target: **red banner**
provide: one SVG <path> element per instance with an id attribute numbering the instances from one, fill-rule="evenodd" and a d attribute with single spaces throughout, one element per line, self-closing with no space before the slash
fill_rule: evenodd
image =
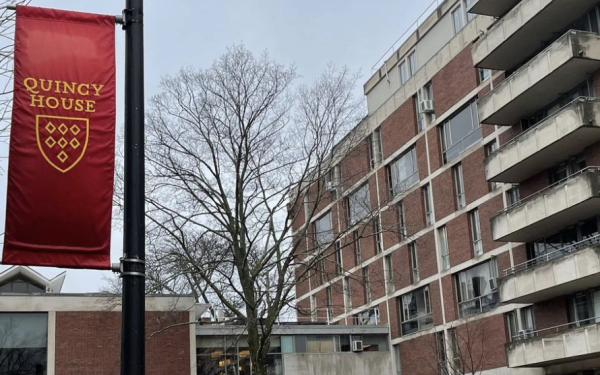
<path id="1" fill-rule="evenodd" d="M 115 130 L 115 17 L 32 7 L 17 7 L 15 41 L 14 98 L 10 144 L 5 238 L 2 263 L 11 264 L 103 269 L 110 269 L 110 243 L 114 164 Z"/>

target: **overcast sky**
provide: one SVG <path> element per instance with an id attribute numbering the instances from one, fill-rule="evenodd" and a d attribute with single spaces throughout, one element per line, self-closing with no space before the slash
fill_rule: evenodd
<path id="1" fill-rule="evenodd" d="M 259 53 L 266 50 L 272 58 L 283 64 L 295 64 L 303 81 L 310 82 L 322 72 L 328 63 L 348 66 L 351 70 L 363 74 L 355 93 L 362 95 L 362 85 L 371 75 L 373 65 L 431 4 L 432 0 L 200 0 L 179 0 L 173 1 L 145 0 L 145 51 L 146 93 L 147 97 L 157 93 L 160 77 L 176 73 L 183 66 L 207 67 L 234 43 L 244 43 L 252 52 Z M 32 0 L 32 5 L 37 6 L 107 14 L 120 14 L 125 0 Z M 103 277 L 111 277 L 111 272 L 68 270 L 63 292 L 80 293 L 97 291 L 104 284 Z M 123 95 L 124 31 L 117 29 L 117 126 L 123 124 Z M 121 233 L 116 229 L 113 233 L 111 257 L 115 263 L 122 254 Z M 0 176 L 0 226 L 4 228 L 5 191 L 6 176 Z M 52 278 L 64 270 L 38 267 L 37 271 Z M 2 167 L 6 170 L 6 160 L 2 159 Z"/>

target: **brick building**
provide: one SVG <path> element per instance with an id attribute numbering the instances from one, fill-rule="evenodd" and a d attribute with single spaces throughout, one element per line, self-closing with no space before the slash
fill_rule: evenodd
<path id="1" fill-rule="evenodd" d="M 600 0 L 446 0 L 395 50 L 364 85 L 369 114 L 341 144 L 351 145 L 351 151 L 336 154 L 318 183 L 304 188 L 303 200 L 291 206 L 296 234 L 307 231 L 307 236 L 295 238 L 301 246 L 297 257 L 306 261 L 299 268 L 296 294 L 299 311 L 308 319 L 342 325 L 373 323 L 389 326 L 395 372 L 404 375 L 425 375 L 451 372 L 497 374 L 600 374 L 600 229 L 600 99 Z M 317 248 L 324 258 L 311 263 Z M 346 139 L 361 139 L 352 144 Z"/>
<path id="2" fill-rule="evenodd" d="M 17 266 L 0 273 L 0 374 L 15 375 L 114 375 L 120 372 L 121 319 L 120 298 L 104 294 L 70 294 L 60 293 L 66 273 L 49 280 L 27 267 Z M 196 304 L 191 296 L 146 296 L 146 374 L 161 374 L 196 375 L 196 324 L 183 324 L 195 321 L 205 310 L 207 306 Z"/>

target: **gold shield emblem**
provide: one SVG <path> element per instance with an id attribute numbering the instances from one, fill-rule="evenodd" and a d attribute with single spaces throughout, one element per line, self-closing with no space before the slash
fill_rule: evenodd
<path id="1" fill-rule="evenodd" d="M 53 167 L 64 174 L 75 167 L 82 158 L 86 151 L 89 137 L 89 119 L 55 116 L 36 115 L 36 133 L 37 143 L 40 151 L 45 160 Z"/>

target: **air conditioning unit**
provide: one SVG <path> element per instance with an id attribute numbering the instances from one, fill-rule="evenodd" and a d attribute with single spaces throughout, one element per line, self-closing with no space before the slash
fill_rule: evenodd
<path id="1" fill-rule="evenodd" d="M 352 351 L 355 352 L 362 352 L 363 350 L 363 341 L 361 340 L 357 340 L 352 342 Z"/>
<path id="2" fill-rule="evenodd" d="M 433 113 L 434 111 L 434 104 L 433 100 L 424 100 L 419 103 L 419 112 L 422 113 Z"/>

